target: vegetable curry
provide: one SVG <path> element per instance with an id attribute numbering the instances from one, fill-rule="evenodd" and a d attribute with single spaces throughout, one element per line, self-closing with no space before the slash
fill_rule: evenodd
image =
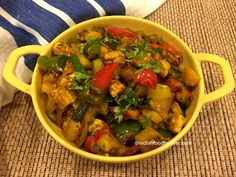
<path id="1" fill-rule="evenodd" d="M 181 53 L 162 39 L 157 34 L 147 35 L 140 31 L 135 32 L 128 29 L 113 27 L 95 27 L 91 29 L 79 32 L 73 36 L 67 41 L 56 42 L 52 48 L 51 56 L 40 56 L 38 60 L 38 64 L 42 73 L 42 84 L 41 91 L 45 99 L 46 112 L 49 118 L 62 129 L 63 134 L 67 140 L 73 142 L 80 148 L 92 153 L 108 156 L 127 156 L 146 152 L 158 147 L 158 142 L 168 141 L 181 131 L 187 121 L 185 115 L 185 111 L 191 102 L 193 89 L 197 86 L 200 78 L 193 69 L 182 65 L 183 57 Z M 147 144 L 150 142 L 155 142 L 157 143 Z"/>

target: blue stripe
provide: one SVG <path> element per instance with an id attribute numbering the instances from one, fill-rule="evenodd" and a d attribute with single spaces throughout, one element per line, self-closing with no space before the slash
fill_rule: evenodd
<path id="1" fill-rule="evenodd" d="M 120 0 L 111 0 L 113 1 L 107 0 L 96 0 L 96 1 L 105 11 L 107 16 L 108 15 L 125 15 L 126 13 L 125 8 L 123 4 Z"/>
<path id="2" fill-rule="evenodd" d="M 36 37 L 29 33 L 23 29 L 15 26 L 8 22 L 6 19 L 1 16 L 0 17 L 0 23 L 2 27 L 6 30 L 14 37 L 16 42 L 19 47 L 22 46 L 33 44 L 39 44 L 39 43 Z"/>
<path id="3" fill-rule="evenodd" d="M 0 17 L 0 21 L 1 27 L 8 31 L 14 38 L 16 42 L 18 47 L 28 45 L 35 44 L 39 44 L 38 40 L 34 36 L 23 29 L 15 26 L 10 23 L 4 18 L 1 15 Z M 24 62 L 27 67 L 31 70 L 33 71 L 36 63 L 37 61 L 37 56 L 35 55 L 26 55 L 25 58 Z"/>
<path id="4" fill-rule="evenodd" d="M 26 55 L 24 56 L 25 58 L 24 62 L 27 67 L 32 71 L 34 71 L 35 66 L 37 62 L 37 59 L 39 55 L 33 54 L 29 54 L 31 55 Z"/>
<path id="5" fill-rule="evenodd" d="M 99 14 L 95 8 L 89 3 L 85 0 L 66 0 L 61 3 L 60 1 L 56 0 L 45 0 L 46 2 L 55 7 L 59 9 L 64 12 L 72 18 L 75 23 L 78 23 L 89 19 L 94 18 L 99 16 Z"/>
<path id="6" fill-rule="evenodd" d="M 51 41 L 58 35 L 63 31 L 69 27 L 62 19 L 48 11 L 42 8 L 30 0 L 9 0 L 5 1 L 0 1 L 0 6 L 16 19 L 26 25 L 34 29 L 42 35 L 46 40 Z"/>

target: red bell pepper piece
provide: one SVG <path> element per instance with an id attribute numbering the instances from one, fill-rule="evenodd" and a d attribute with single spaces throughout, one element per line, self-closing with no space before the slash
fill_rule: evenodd
<path id="1" fill-rule="evenodd" d="M 110 134 L 111 133 L 108 126 L 106 126 L 101 129 L 96 131 L 94 135 L 95 139 L 95 141 L 99 140 L 104 134 Z"/>
<path id="2" fill-rule="evenodd" d="M 125 112 L 123 114 L 125 120 L 132 118 L 135 118 L 139 116 L 140 114 L 141 113 L 137 110 L 133 110 L 132 109 L 128 110 Z"/>
<path id="3" fill-rule="evenodd" d="M 154 49 L 161 48 L 161 46 L 157 44 L 153 43 L 149 43 L 149 47 L 150 49 Z"/>
<path id="4" fill-rule="evenodd" d="M 107 30 L 108 34 L 110 34 L 111 36 L 118 37 L 127 37 L 132 38 L 137 37 L 136 34 L 126 29 L 122 28 L 115 27 L 112 27 L 108 28 L 108 32 Z"/>
<path id="5" fill-rule="evenodd" d="M 158 82 L 158 79 L 156 74 L 153 69 L 149 68 L 148 69 L 144 69 L 139 73 L 133 77 L 133 79 L 135 82 L 144 86 L 147 87 L 154 89 L 155 89 Z"/>
<path id="6" fill-rule="evenodd" d="M 126 156 L 129 156 L 135 154 L 139 149 L 139 147 L 135 145 L 133 146 L 128 148 L 128 150 L 122 155 Z"/>
<path id="7" fill-rule="evenodd" d="M 191 93 L 188 89 L 184 89 L 175 93 L 177 94 L 175 96 L 177 101 L 178 100 L 180 103 L 187 104 L 191 97 Z"/>
<path id="8" fill-rule="evenodd" d="M 98 140 L 105 134 L 107 134 L 111 133 L 109 129 L 108 125 L 106 125 L 101 129 L 96 131 L 94 135 L 92 135 L 88 136 L 86 140 L 84 145 L 86 150 L 89 152 L 94 152 L 93 149 L 93 147 Z"/>
<path id="9" fill-rule="evenodd" d="M 93 136 L 88 136 L 85 142 L 85 146 L 84 144 L 86 151 L 91 152 L 93 152 L 93 147 L 95 144 L 95 137 Z"/>
<path id="10" fill-rule="evenodd" d="M 169 78 L 165 81 L 165 84 L 170 87 L 171 91 L 174 92 L 178 91 L 181 87 L 182 84 L 180 84 L 182 83 L 172 77 L 171 77 Z"/>
<path id="11" fill-rule="evenodd" d="M 95 73 L 94 82 L 93 80 L 93 85 L 99 89 L 102 93 L 105 93 L 109 87 L 112 80 L 114 76 L 114 73 L 116 69 L 119 71 L 119 63 L 112 63 L 105 66 L 105 67 Z M 97 92 L 94 90 L 90 91 L 95 94 Z"/>
<path id="12" fill-rule="evenodd" d="M 170 45 L 166 43 L 160 44 L 156 44 L 150 43 L 149 46 L 150 49 L 153 49 L 160 48 L 165 50 L 171 54 L 176 57 L 177 56 L 181 56 L 181 53 L 179 52 L 174 48 Z"/>
<path id="13" fill-rule="evenodd" d="M 114 107 L 109 107 L 110 112 L 113 114 L 114 114 Z"/>
<path id="14" fill-rule="evenodd" d="M 123 113 L 123 115 L 125 120 L 129 119 L 130 118 L 136 117 L 140 115 L 140 112 L 138 110 L 130 109 L 126 111 Z M 109 108 L 111 113 L 114 114 L 115 113 L 114 108 L 115 107 L 111 107 Z"/>

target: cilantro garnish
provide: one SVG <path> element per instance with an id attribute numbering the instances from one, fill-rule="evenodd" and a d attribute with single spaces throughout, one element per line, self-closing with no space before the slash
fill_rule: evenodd
<path id="1" fill-rule="evenodd" d="M 73 80 L 75 83 L 73 84 L 74 86 L 67 89 L 79 91 L 84 91 L 85 93 L 85 90 L 87 94 L 90 94 L 89 89 L 90 91 L 90 88 L 96 91 L 97 94 L 101 94 L 101 92 L 97 87 L 92 84 L 92 77 L 89 75 L 84 73 L 78 72 L 74 72 L 74 76 Z"/>
<path id="2" fill-rule="evenodd" d="M 120 50 L 123 52 L 124 52 L 125 56 L 129 59 L 132 58 L 136 58 L 137 54 L 138 56 L 139 50 L 137 47 L 133 47 L 128 50 L 124 49 Z"/>
<path id="3" fill-rule="evenodd" d="M 100 52 L 101 44 L 102 46 L 101 41 L 100 42 L 97 38 L 93 37 L 89 37 L 88 39 L 87 37 L 87 42 L 83 45 L 80 47 L 80 53 L 83 54 L 84 54 L 87 49 L 91 48 L 91 52 L 94 54 L 98 54 Z"/>
<path id="4" fill-rule="evenodd" d="M 119 78 L 119 74 L 117 70 L 118 69 L 115 69 L 114 74 L 114 78 L 118 80 Z"/>
<path id="5" fill-rule="evenodd" d="M 145 41 L 141 41 L 141 42 L 138 46 L 140 51 L 142 51 L 149 52 L 149 49 L 147 43 Z"/>
<path id="6" fill-rule="evenodd" d="M 69 60 L 71 60 L 74 71 L 82 73 L 86 73 L 86 70 L 85 69 L 81 64 L 78 58 L 76 57 L 78 56 L 73 56 L 69 58 L 71 59 Z"/>
<path id="7" fill-rule="evenodd" d="M 146 55 L 145 52 L 142 51 L 138 53 L 135 57 L 135 58 L 140 59 L 144 59 Z"/>
<path id="8" fill-rule="evenodd" d="M 160 55 L 163 51 L 163 49 L 162 48 L 157 48 L 152 50 L 152 54 L 159 53 Z"/>
<path id="9" fill-rule="evenodd" d="M 75 80 L 78 82 L 81 82 L 82 80 L 86 82 L 90 81 L 88 80 L 92 78 L 91 77 L 90 75 L 79 72 L 74 72 L 75 76 Z"/>
<path id="10" fill-rule="evenodd" d="M 125 54 L 126 58 L 130 59 L 131 58 L 144 59 L 147 53 L 151 53 L 151 52 L 148 47 L 147 43 L 144 41 L 139 42 L 141 43 L 136 44 L 132 44 L 127 47 L 127 49 L 121 49 L 121 51 Z"/>
<path id="11" fill-rule="evenodd" d="M 138 73 L 144 69 L 147 69 L 152 68 L 153 69 L 155 73 L 159 73 L 160 72 L 160 68 L 158 66 L 158 62 L 156 61 L 150 61 L 152 62 L 148 62 L 143 64 L 138 64 L 139 68 L 140 66 L 141 68 L 135 72 Z"/>
<path id="12" fill-rule="evenodd" d="M 143 102 L 143 99 L 138 97 L 136 94 L 131 88 L 127 87 L 120 96 L 117 101 L 117 104 L 121 107 L 126 109 L 127 111 L 129 108 L 136 107 L 137 107 L 139 103 Z"/>
<path id="13" fill-rule="evenodd" d="M 101 93 L 100 89 L 95 86 L 90 82 L 89 81 L 88 85 L 90 88 L 94 90 L 97 94 L 101 94 Z"/>
<path id="14" fill-rule="evenodd" d="M 83 90 L 83 87 L 78 85 L 72 88 L 68 88 L 71 90 L 74 90 L 79 91 Z"/>
<path id="15" fill-rule="evenodd" d="M 118 120 L 116 121 L 121 122 L 123 119 L 123 113 L 132 108 L 133 108 L 137 107 L 140 103 L 144 101 L 143 98 L 139 98 L 136 94 L 132 89 L 128 87 L 128 88 L 125 89 L 116 102 L 119 105 L 114 108 L 114 112 L 115 120 Z"/>
<path id="16" fill-rule="evenodd" d="M 118 107 L 114 107 L 114 116 L 116 117 L 114 117 L 117 122 L 120 123 L 123 119 L 123 114 L 125 111 L 125 109 L 121 109 L 123 108 L 116 106 Z"/>
<path id="17" fill-rule="evenodd" d="M 129 88 L 126 88 L 122 94 L 120 96 L 117 101 L 117 104 L 123 108 L 127 109 L 131 107 L 132 106 L 136 106 L 137 104 L 137 100 L 138 98 L 135 93 L 132 89 L 128 87 Z"/>
<path id="18" fill-rule="evenodd" d="M 110 36 L 106 35 L 103 41 L 104 43 L 108 43 L 109 47 L 114 50 L 115 50 L 120 42 L 118 39 L 113 38 Z"/>

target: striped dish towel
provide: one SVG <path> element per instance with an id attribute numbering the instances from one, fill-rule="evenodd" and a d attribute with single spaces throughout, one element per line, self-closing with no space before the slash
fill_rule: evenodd
<path id="1" fill-rule="evenodd" d="M 111 15 L 127 15 L 141 17 L 141 18 L 146 16 L 155 10 L 165 2 L 165 0 L 60 0 L 62 1 L 54 0 L 0 0 L 0 107 L 12 101 L 14 95 L 15 89 L 5 82 L 2 76 L 2 70 L 10 53 L 16 48 L 22 46 L 35 44 L 38 45 L 46 45 L 62 32 L 72 26 L 80 22 L 100 16 Z M 19 61 L 16 70 L 17 77 L 26 82 L 30 82 L 32 73 L 36 62 L 36 58 L 32 58 L 32 55 L 23 57 Z"/>

